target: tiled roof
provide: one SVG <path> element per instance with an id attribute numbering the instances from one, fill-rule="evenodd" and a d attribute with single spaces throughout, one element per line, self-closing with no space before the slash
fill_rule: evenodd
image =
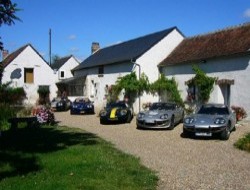
<path id="1" fill-rule="evenodd" d="M 250 23 L 246 23 L 246 24 L 235 27 L 229 28 L 215 32 L 197 36 L 192 37 L 184 39 L 170 55 L 164 60 L 158 66 L 172 65 L 186 63 L 195 62 L 199 62 L 203 60 L 220 57 L 237 55 L 242 54 L 246 54 L 250 53 Z"/>
<path id="2" fill-rule="evenodd" d="M 21 47 L 15 51 L 9 54 L 2 62 L 2 64 L 4 68 L 9 64 L 15 59 L 17 58 L 19 54 L 20 54 L 29 46 L 45 61 L 47 63 L 43 58 L 36 50 L 31 44 L 27 44 Z"/>
<path id="3" fill-rule="evenodd" d="M 74 70 L 79 70 L 85 68 L 93 67 L 101 65 L 105 65 L 110 64 L 122 62 L 129 61 L 132 59 L 136 59 L 139 57 L 157 43 L 170 33 L 175 29 L 179 30 L 176 28 L 178 27 L 174 27 L 158 32 L 141 37 L 134 39 L 118 44 L 101 49 L 96 52 L 83 61 L 80 65 L 73 69 Z"/>
<path id="4" fill-rule="evenodd" d="M 68 56 L 58 59 L 55 63 L 54 63 L 51 65 L 52 69 L 56 69 L 57 70 L 67 62 L 72 56 L 72 55 Z"/>
<path id="5" fill-rule="evenodd" d="M 3 67 L 5 67 L 10 63 L 23 51 L 25 50 L 23 49 L 25 49 L 31 44 L 27 44 L 23 46 L 18 49 L 7 56 L 2 62 Z"/>

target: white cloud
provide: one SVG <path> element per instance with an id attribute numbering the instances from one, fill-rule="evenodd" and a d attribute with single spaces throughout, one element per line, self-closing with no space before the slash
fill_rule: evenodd
<path id="1" fill-rule="evenodd" d="M 244 13 L 244 17 L 249 18 L 250 18 L 250 8 L 248 8 Z"/>
<path id="2" fill-rule="evenodd" d="M 72 34 L 67 38 L 70 40 L 75 40 L 76 39 L 76 35 Z"/>

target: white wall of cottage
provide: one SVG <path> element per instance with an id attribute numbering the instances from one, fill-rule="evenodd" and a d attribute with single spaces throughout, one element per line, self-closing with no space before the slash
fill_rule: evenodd
<path id="1" fill-rule="evenodd" d="M 9 65 L 5 67 L 3 74 L 2 82 L 5 83 L 11 81 L 12 81 L 12 86 L 15 87 L 23 87 L 26 93 L 26 97 L 25 103 L 34 105 L 38 99 L 39 96 L 37 92 L 39 86 L 42 85 L 48 85 L 50 89 L 50 98 L 52 98 L 56 96 L 57 88 L 55 84 L 56 76 L 51 68 L 34 50 L 34 49 L 29 46 L 22 51 Z M 24 69 L 26 68 L 33 68 L 34 83 L 30 84 L 24 83 Z M 10 78 L 11 74 L 14 70 L 20 68 L 21 70 L 21 78 L 17 79 L 12 79 Z"/>
<path id="2" fill-rule="evenodd" d="M 75 72 L 75 76 L 83 76 L 83 75 L 87 76 L 86 81 L 86 89 L 85 87 L 87 93 L 85 95 L 95 102 L 95 108 L 97 111 L 101 109 L 106 104 L 106 100 L 104 99 L 105 95 L 105 86 L 107 85 L 109 86 L 115 83 L 118 77 L 124 76 L 132 71 L 136 72 L 137 76 L 139 76 L 139 67 L 129 62 L 123 63 L 108 65 L 104 66 L 104 74 L 102 77 L 98 76 L 98 67 L 80 70 Z M 135 61 L 140 65 L 141 69 L 141 73 L 145 73 L 148 77 L 150 82 L 151 83 L 158 79 L 159 73 L 157 66 L 166 56 L 170 54 L 175 47 L 183 40 L 183 36 L 176 30 L 173 30 L 172 32 L 156 44 Z M 140 107 L 142 107 L 143 103 L 149 102 L 153 102 L 158 101 L 158 98 L 159 97 L 145 94 L 140 97 Z M 139 109 L 139 99 L 137 99 L 133 107 L 135 113 L 138 113 Z M 96 91 L 92 86 L 96 84 Z M 123 98 L 122 96 L 119 98 Z"/>
<path id="3" fill-rule="evenodd" d="M 69 78 L 73 77 L 73 75 L 71 71 L 74 68 L 79 65 L 79 62 L 73 57 L 71 57 L 64 65 L 63 64 L 61 68 L 59 68 L 59 69 L 56 74 L 57 74 L 57 80 L 56 82 L 60 81 L 60 80 Z M 65 72 L 64 73 L 64 78 L 61 78 L 60 75 L 61 71 Z"/>
<path id="4" fill-rule="evenodd" d="M 230 105 L 241 106 L 246 110 L 248 115 L 248 119 L 250 119 L 250 103 L 249 98 L 250 90 L 249 86 L 250 82 L 250 55 L 246 56 L 243 56 L 227 58 L 215 59 L 208 60 L 204 63 L 196 64 L 209 76 L 216 77 L 220 80 L 221 79 L 225 79 L 234 80 L 234 84 L 230 86 Z M 185 100 L 187 96 L 187 87 L 184 82 L 187 81 L 193 77 L 194 77 L 194 73 L 192 70 L 192 63 L 189 64 L 184 64 L 164 67 L 162 71 L 168 78 L 174 77 L 178 84 L 178 87 L 181 93 L 183 99 Z M 224 99 L 219 85 L 215 85 L 209 101 L 209 102 L 220 103 L 224 103 Z"/>

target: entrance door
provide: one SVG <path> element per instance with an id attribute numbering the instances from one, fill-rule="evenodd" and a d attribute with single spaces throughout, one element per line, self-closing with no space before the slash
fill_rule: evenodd
<path id="1" fill-rule="evenodd" d="M 221 90 L 224 100 L 224 104 L 230 107 L 230 84 L 221 84 L 219 85 L 221 89 Z"/>

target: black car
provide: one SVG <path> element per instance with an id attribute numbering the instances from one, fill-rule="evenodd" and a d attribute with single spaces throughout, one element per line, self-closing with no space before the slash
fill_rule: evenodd
<path id="1" fill-rule="evenodd" d="M 130 123 L 133 118 L 133 115 L 131 109 L 122 101 L 117 102 L 108 104 L 104 110 L 100 111 L 100 122 L 101 124 L 116 123 Z"/>
<path id="2" fill-rule="evenodd" d="M 68 111 L 70 109 L 71 105 L 71 101 L 67 98 L 63 98 L 57 97 L 59 98 L 54 98 L 51 102 L 51 106 L 52 110 L 57 111 Z"/>
<path id="3" fill-rule="evenodd" d="M 78 98 L 72 103 L 70 111 L 70 114 L 81 114 L 88 113 L 92 114 L 96 113 L 94 111 L 94 106 L 92 102 L 87 98 Z"/>

